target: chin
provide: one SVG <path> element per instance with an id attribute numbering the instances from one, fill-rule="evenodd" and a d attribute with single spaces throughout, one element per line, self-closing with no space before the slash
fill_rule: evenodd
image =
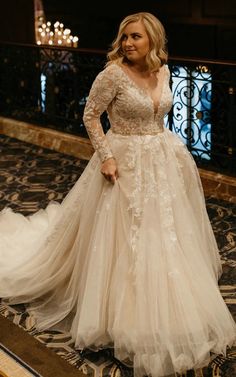
<path id="1" fill-rule="evenodd" d="M 127 54 L 126 57 L 129 61 L 133 61 L 132 62 L 136 60 L 134 56 L 131 54 Z"/>

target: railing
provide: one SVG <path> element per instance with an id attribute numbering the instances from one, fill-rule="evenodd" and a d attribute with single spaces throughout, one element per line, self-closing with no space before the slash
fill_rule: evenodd
<path id="1" fill-rule="evenodd" d="M 208 60 L 172 58 L 170 61 L 171 79 L 172 90 L 174 98 L 173 108 L 168 117 L 167 126 L 181 137 L 188 147 L 199 166 L 231 174 L 236 174 L 236 62 L 216 62 Z"/>
<path id="2" fill-rule="evenodd" d="M 0 43 L 0 115 L 26 121 L 65 132 L 87 137 L 87 133 L 82 120 L 84 106 L 92 83 L 95 77 L 104 66 L 106 58 L 105 51 L 82 49 L 21 45 Z M 236 106 L 236 62 L 214 62 L 209 60 L 170 58 L 169 63 L 171 74 L 171 84 L 174 97 L 173 107 L 165 120 L 166 126 L 179 135 L 186 144 L 199 166 L 236 176 Z M 105 132 L 110 127 L 109 122 L 105 114 L 102 115 L 102 122 Z"/>

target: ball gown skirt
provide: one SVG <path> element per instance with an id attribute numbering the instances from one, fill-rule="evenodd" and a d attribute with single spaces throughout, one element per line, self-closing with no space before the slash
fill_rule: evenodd
<path id="1" fill-rule="evenodd" d="M 122 361 L 132 360 L 135 376 L 151 375 L 155 377 L 161 377 L 207 365 L 211 354 L 226 354 L 226 347 L 234 345 L 236 330 L 235 323 L 220 293 L 217 282 L 221 272 L 221 264 L 218 249 L 206 210 L 203 192 L 196 165 L 192 157 L 178 136 L 165 129 L 163 133 L 153 136 L 122 136 L 109 131 L 106 136 L 118 163 L 119 177 L 114 185 L 106 181 L 100 172 L 101 163 L 96 151 L 81 176 L 61 204 L 52 201 L 47 207 L 28 217 L 15 213 L 10 209 L 4 209 L 0 216 L 0 296 L 12 303 L 29 303 L 29 309 L 35 316 L 39 330 L 60 327 L 69 330 L 77 348 L 92 347 L 96 349 L 109 346 L 114 347 L 116 357 Z"/>

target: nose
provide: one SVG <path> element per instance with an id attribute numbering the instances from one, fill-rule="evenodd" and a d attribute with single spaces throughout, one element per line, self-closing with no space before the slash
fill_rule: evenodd
<path id="1" fill-rule="evenodd" d="M 131 46 L 132 44 L 132 38 L 128 36 L 125 42 L 126 47 L 127 46 Z"/>

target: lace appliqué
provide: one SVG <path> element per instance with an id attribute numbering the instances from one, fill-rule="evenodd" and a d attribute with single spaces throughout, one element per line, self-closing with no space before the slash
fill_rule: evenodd
<path id="1" fill-rule="evenodd" d="M 127 209 L 131 214 L 130 243 L 133 261 L 131 273 L 133 274 L 134 282 L 138 274 L 136 274 L 137 264 L 142 265 L 144 256 L 139 249 L 139 239 L 143 215 L 145 208 L 149 201 L 155 198 L 159 205 L 161 220 L 162 234 L 167 236 L 165 248 L 171 255 L 172 261 L 176 250 L 176 244 L 177 240 L 174 222 L 174 215 L 172 207 L 172 194 L 170 191 L 170 185 L 165 169 L 166 157 L 164 152 L 161 148 L 161 144 L 159 139 L 151 136 L 141 137 L 136 136 L 129 145 L 126 157 L 126 165 L 130 175 L 133 187 L 129 196 L 129 205 Z M 150 156 L 149 165 L 154 167 L 154 169 L 140 169 L 143 160 L 145 162 L 145 151 Z M 169 272 L 169 278 L 178 278 L 178 272 L 174 265 Z"/>

